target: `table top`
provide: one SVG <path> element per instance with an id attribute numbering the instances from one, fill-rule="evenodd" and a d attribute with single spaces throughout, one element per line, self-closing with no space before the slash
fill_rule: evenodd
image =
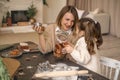
<path id="1" fill-rule="evenodd" d="M 42 79 L 34 79 L 32 78 L 35 73 L 37 69 L 37 65 L 40 63 L 47 61 L 51 62 L 50 63 L 50 64 L 63 63 L 64 63 L 70 66 L 75 66 L 79 67 L 79 70 L 86 70 L 86 68 L 77 64 L 74 63 L 66 59 L 59 60 L 55 58 L 52 54 L 52 52 L 44 55 L 40 52 L 38 51 L 32 51 L 34 52 L 30 52 L 24 53 L 20 56 L 13 59 L 18 59 L 16 60 L 20 61 L 21 65 L 20 66 L 16 72 L 14 78 L 14 80 L 44 80 Z M 96 73 L 89 70 L 89 74 L 92 74 L 92 78 L 95 80 L 110 80 Z M 0 54 L 5 51 L 3 49 L 1 52 L 0 50 Z"/>

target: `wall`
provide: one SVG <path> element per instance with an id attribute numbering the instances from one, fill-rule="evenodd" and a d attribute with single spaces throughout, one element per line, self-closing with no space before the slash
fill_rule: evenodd
<path id="1" fill-rule="evenodd" d="M 2 8 L 2 13 L 0 15 L 0 24 L 2 20 L 3 15 L 4 16 L 5 16 L 7 11 L 16 10 L 27 10 L 30 5 L 31 5 L 32 1 L 33 1 L 34 6 L 36 7 L 38 11 L 35 17 L 37 21 L 43 22 L 43 13 L 42 15 L 43 11 L 43 7 L 42 0 L 10 0 L 9 2 L 5 2 L 3 9 L 4 8 L 3 10 Z"/>
<path id="2" fill-rule="evenodd" d="M 54 23 L 56 20 L 56 18 L 62 7 L 66 5 L 66 0 L 46 0 L 48 4 L 48 6 L 44 6 L 43 9 L 43 15 L 44 13 L 43 18 L 43 22 L 46 23 Z"/>
<path id="3" fill-rule="evenodd" d="M 45 23 L 54 23 L 56 20 L 56 18 L 58 14 L 62 7 L 66 5 L 66 0 L 46 0 L 48 4 L 48 6 L 46 6 L 44 5 L 43 7 L 42 0 L 10 0 L 10 1 L 5 3 L 4 8 L 6 8 L 2 10 L 4 10 L 4 12 L 0 14 L 0 25 L 1 27 L 1 23 L 3 15 L 5 15 L 5 13 L 8 9 L 9 11 L 14 10 L 24 10 L 28 9 L 28 8 L 31 4 L 32 1 L 35 1 L 32 3 L 34 3 L 36 8 L 37 8 L 38 11 L 35 17 L 38 22 Z"/>
<path id="4" fill-rule="evenodd" d="M 4 12 L 6 9 L 4 6 L 4 4 L 7 2 L 3 0 L 0 0 L 0 26 L 3 24 L 1 24 Z"/>
<path id="5" fill-rule="evenodd" d="M 0 45 L 6 44 L 10 44 L 22 42 L 31 41 L 36 43 L 37 45 L 39 42 L 39 37 L 37 33 L 35 32 L 30 32 L 28 33 L 21 33 L 13 34 L 15 33 L 4 34 L 0 34 Z"/>

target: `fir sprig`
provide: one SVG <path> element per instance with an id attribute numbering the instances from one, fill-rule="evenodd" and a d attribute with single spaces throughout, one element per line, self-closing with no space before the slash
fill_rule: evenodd
<path id="1" fill-rule="evenodd" d="M 32 18 L 36 15 L 37 11 L 36 6 L 35 8 L 33 4 L 29 7 L 28 8 L 27 13 L 27 17 L 30 18 Z"/>

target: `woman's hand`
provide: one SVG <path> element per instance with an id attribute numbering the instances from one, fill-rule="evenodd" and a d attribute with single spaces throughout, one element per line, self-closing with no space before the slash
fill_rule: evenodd
<path id="1" fill-rule="evenodd" d="M 67 53 L 71 53 L 73 51 L 73 47 L 69 45 L 66 45 L 64 48 L 64 49 L 66 52 Z"/>
<path id="2" fill-rule="evenodd" d="M 38 34 L 42 34 L 44 32 L 45 28 L 46 27 L 34 25 L 33 27 L 33 31 L 34 29 Z"/>

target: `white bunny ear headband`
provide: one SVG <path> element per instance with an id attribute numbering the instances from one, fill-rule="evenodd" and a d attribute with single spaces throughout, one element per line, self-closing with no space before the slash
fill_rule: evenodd
<path id="1" fill-rule="evenodd" d="M 96 25 L 97 23 L 97 21 L 93 21 L 95 22 Z"/>

